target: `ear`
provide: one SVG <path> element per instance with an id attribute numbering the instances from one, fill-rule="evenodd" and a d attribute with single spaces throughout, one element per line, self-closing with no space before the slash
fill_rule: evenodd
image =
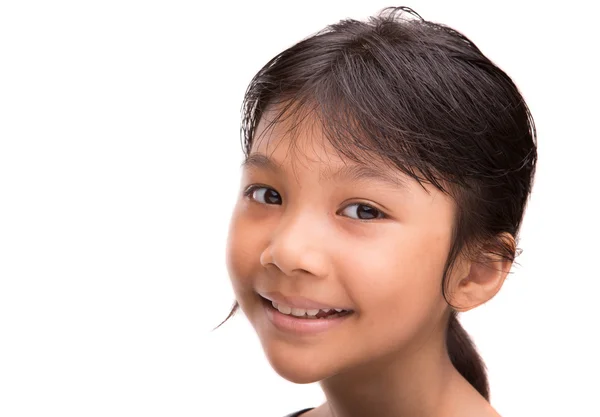
<path id="1" fill-rule="evenodd" d="M 475 262 L 460 255 L 448 281 L 448 300 L 453 308 L 460 312 L 468 311 L 492 299 L 501 288 L 512 265 L 512 261 L 506 260 L 497 254 L 498 250 L 494 251 L 497 245 L 493 247 L 484 247 L 481 251 L 480 261 Z M 511 248 L 513 255 L 515 252 L 516 244 L 513 236 L 508 233 L 502 233 L 497 238 L 507 246 Z"/>

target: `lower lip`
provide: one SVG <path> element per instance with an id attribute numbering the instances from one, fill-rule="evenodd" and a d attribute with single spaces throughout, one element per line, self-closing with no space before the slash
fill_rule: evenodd
<path id="1" fill-rule="evenodd" d="M 332 318 L 306 319 L 299 318 L 289 315 L 283 314 L 273 307 L 271 301 L 262 298 L 264 308 L 267 316 L 271 323 L 278 329 L 284 332 L 299 335 L 308 335 L 322 333 L 342 324 L 346 319 L 352 316 L 355 312 L 339 317 Z"/>

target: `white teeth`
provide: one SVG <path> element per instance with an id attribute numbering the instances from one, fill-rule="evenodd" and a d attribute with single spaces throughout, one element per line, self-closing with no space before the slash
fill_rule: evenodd
<path id="1" fill-rule="evenodd" d="M 346 310 L 340 309 L 325 309 L 321 310 L 317 309 L 308 309 L 292 308 L 288 306 L 277 304 L 276 302 L 272 302 L 273 307 L 280 311 L 282 313 L 288 315 L 292 315 L 298 317 L 308 316 L 312 318 L 316 318 L 315 316 L 321 311 L 326 313 L 330 312 L 334 310 L 339 313 Z"/>
<path id="2" fill-rule="evenodd" d="M 293 311 L 292 310 L 290 307 L 282 305 L 278 305 L 277 308 L 281 313 L 285 314 L 289 314 Z"/>
<path id="3" fill-rule="evenodd" d="M 292 307 L 291 314 L 295 316 L 300 317 L 305 315 L 306 311 L 305 309 L 293 308 Z"/>

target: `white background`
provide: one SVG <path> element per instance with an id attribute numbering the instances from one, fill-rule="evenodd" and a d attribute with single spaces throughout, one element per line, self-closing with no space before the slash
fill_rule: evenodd
<path id="1" fill-rule="evenodd" d="M 272 56 L 322 27 L 348 17 L 363 19 L 391 3 L 380 1 L 239 1 L 205 5 L 198 1 L 15 1 L 0 2 L 0 416 L 280 416 L 322 403 L 319 384 L 295 385 L 281 378 L 271 369 L 252 330 L 242 313 L 215 332 L 210 332 L 227 314 L 234 298 L 225 267 L 225 244 L 229 220 L 238 190 L 242 152 L 239 134 L 239 110 L 250 77 Z M 520 263 L 496 299 L 462 317 L 465 327 L 472 334 L 489 369 L 493 405 L 505 416 L 600 416 L 597 394 L 600 383 L 598 304 L 599 285 L 598 128 L 598 34 L 594 2 L 550 2 L 414 1 L 406 3 L 427 19 L 445 23 L 465 33 L 517 83 L 532 110 L 539 133 L 538 176 L 522 230 Z"/>

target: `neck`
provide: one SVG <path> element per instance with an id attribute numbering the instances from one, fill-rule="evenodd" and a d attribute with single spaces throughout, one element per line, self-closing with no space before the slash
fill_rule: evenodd
<path id="1" fill-rule="evenodd" d="M 369 416 L 392 417 L 408 416 L 415 417 L 462 416 L 471 415 L 467 410 L 472 410 L 482 416 L 495 415 L 488 402 L 459 374 L 450 361 L 443 338 L 439 342 L 428 344 L 408 355 L 404 352 L 397 352 L 387 357 L 376 360 L 328 378 L 320 383 L 328 402 L 322 405 L 322 414 L 331 417 L 365 417 Z"/>

